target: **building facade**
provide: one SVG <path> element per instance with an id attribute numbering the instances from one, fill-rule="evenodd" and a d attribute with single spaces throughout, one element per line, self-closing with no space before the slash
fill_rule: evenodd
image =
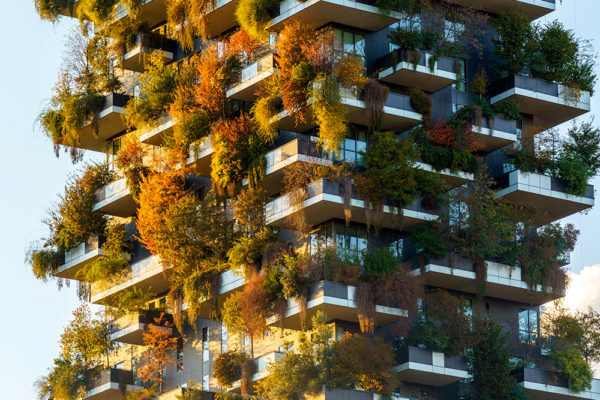
<path id="1" fill-rule="evenodd" d="M 50 273 L 57 278 L 81 281 L 90 303 L 118 309 L 125 294 L 136 291 L 152 295 L 143 305 L 109 322 L 112 340 L 119 344 L 102 371 L 87 383 L 85 399 L 120 399 L 147 385 L 136 374 L 147 350 L 143 332 L 155 323 L 156 309 L 165 311 L 169 320 L 183 314 L 183 323 L 167 328 L 176 341 L 176 365 L 167 365 L 157 399 L 174 399 L 191 385 L 205 393 L 257 394 L 251 386 L 269 377 L 269 366 L 300 346 L 301 331 L 310 329 L 311 317 L 322 311 L 332 329 L 332 340 L 340 340 L 346 332 L 376 336 L 395 347 L 395 371 L 399 381 L 392 394 L 395 399 L 467 399 L 472 376 L 466 348 L 452 355 L 420 341 L 415 329 L 430 299 L 442 292 L 460 299 L 463 315 L 493 315 L 508 333 L 516 362 L 511 376 L 531 399 L 600 399 L 600 383 L 595 380 L 584 390 L 573 390 L 568 378 L 546 357 L 541 335 L 541 305 L 565 296 L 559 281 L 535 277 L 533 263 L 527 264 L 521 247 L 511 264 L 497 250 L 461 251 L 470 246 L 446 243 L 445 254 L 428 250 L 414 238 L 426 225 L 435 236 L 459 237 L 461 222 L 468 225 L 477 212 L 458 198 L 478 184 L 493 190 L 493 200 L 524 214 L 523 231 L 512 238 L 517 243 L 523 234 L 536 236 L 547 225 L 594 206 L 594 187 L 575 189 L 560 169 L 522 168 L 522 157 L 535 155 L 544 132 L 590 111 L 590 93 L 583 84 L 541 72 L 524 61 L 518 73 L 499 48 L 509 49 L 497 22 L 501 15 L 533 21 L 556 10 L 556 0 L 466 0 L 458 2 L 400 2 L 391 6 L 371 0 L 287 0 L 269 3 L 265 10 L 251 9 L 257 22 L 251 26 L 242 16 L 247 3 L 241 0 L 214 1 L 188 12 L 202 12 L 203 30 L 194 31 L 191 13 L 178 22 L 172 15 L 176 2 L 145 0 L 129 6 L 116 2 L 101 26 L 95 21 L 95 35 L 112 35 L 124 21 L 144 22 L 144 27 L 124 41 L 122 53 L 111 60 L 111 72 L 123 85 L 111 93 L 99 91 L 103 103 L 73 128 L 76 140 L 71 142 L 65 130 L 53 137 L 55 146 L 106 153 L 114 180 L 96 190 L 91 211 L 123 226 L 132 246 L 124 253 L 127 264 L 118 279 L 92 279 L 85 269 L 109 256 L 106 235 L 96 235 L 61 254 L 64 258 Z M 198 62 L 200 79 L 205 82 L 228 63 L 240 23 L 261 31 L 247 36 L 261 45 L 234 53 L 238 64 L 218 88 L 221 119 L 235 120 L 241 113 L 254 118 L 264 97 L 284 96 L 267 119 L 274 132 L 261 148 L 260 177 L 252 179 L 250 162 L 242 161 L 239 174 L 222 185 L 223 213 L 239 227 L 238 214 L 229 210 L 246 187 L 261 188 L 265 194 L 263 224 L 292 254 L 325 264 L 329 248 L 340 263 L 358 268 L 354 281 L 324 272 L 302 286 L 301 295 L 280 297 L 268 311 L 264 333 L 253 337 L 235 332 L 218 316 L 230 296 L 242 293 L 253 276 L 240 265 L 217 269 L 209 289 L 191 305 L 188 298 L 175 304 L 171 296 L 179 265 L 161 262 L 168 256 L 147 245 L 147 231 L 139 228 L 148 179 L 132 183 L 131 169 L 118 156 L 134 140 L 143 152 L 144 176 L 156 175 L 156 159 L 168 156 L 175 140 L 194 128 L 182 113 L 170 115 L 169 100 L 142 123 L 129 117 L 146 105 L 136 99 L 152 98 L 158 70 L 186 71 L 194 57 L 213 57 L 219 65 L 211 71 L 206 60 Z M 364 89 L 337 82 L 335 101 L 342 105 L 342 115 L 347 128 L 336 152 L 321 113 L 319 88 L 342 73 L 327 74 L 312 57 L 308 62 L 320 75 L 290 83 L 286 63 L 281 47 L 290 45 L 289 33 L 302 31 L 298 26 L 312 26 L 316 38 L 321 27 L 334 38 L 330 65 L 342 65 L 339 59 L 359 59 Z M 388 171 L 383 164 L 368 155 L 380 132 L 394 132 L 395 141 L 409 140 L 421 153 L 404 164 L 445 189 L 435 194 L 419 187 L 409 200 L 394 198 L 391 193 L 406 191 L 406 180 L 374 202 L 364 187 L 365 180 L 382 185 L 384 173 L 399 177 L 406 170 Z M 185 193 L 200 202 L 210 199 L 217 174 L 212 171 L 240 152 L 237 142 L 222 140 L 212 118 L 213 129 L 201 139 L 183 145 L 185 155 L 167 170 L 185 170 Z M 371 294 L 372 308 L 368 313 L 362 304 L 368 253 L 396 257 L 396 263 L 424 288 L 414 308 L 397 293 L 398 301 L 379 301 L 380 296 Z M 243 351 L 253 360 L 255 372 L 224 388 L 214 375 L 214 360 L 227 351 Z M 326 387 L 311 397 L 327 399 L 378 399 L 377 390 Z M 292 171 L 306 171 L 302 164 L 331 169 L 328 175 L 313 174 L 308 183 L 289 189 Z M 56 18 L 77 17 L 93 20 L 84 0 L 56 10 Z M 300 85 L 306 103 L 289 108 L 289 86 Z M 190 97 L 204 111 L 211 88 L 199 87 Z M 568 250 L 553 254 L 550 270 L 559 270 L 568 264 Z M 264 251 L 252 267 L 264 281 L 269 274 Z M 267 94 L 270 82 L 280 82 L 279 92 Z M 400 324 L 410 326 L 400 335 L 393 328 Z M 495 218 L 487 210 L 480 215 L 483 220 Z M 444 143 L 440 132 L 453 133 Z M 481 183 L 484 169 L 490 186 Z M 180 94 L 181 78 L 172 88 Z M 387 286 L 371 283 L 370 291 Z M 365 328 L 365 317 L 374 327 Z M 193 311 L 197 319 L 185 319 Z M 189 89 L 199 82 L 188 81 Z M 368 98 L 379 92 L 377 101 Z"/>

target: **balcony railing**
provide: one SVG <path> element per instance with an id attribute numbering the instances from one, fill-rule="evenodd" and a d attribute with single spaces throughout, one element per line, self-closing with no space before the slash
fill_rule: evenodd
<path id="1" fill-rule="evenodd" d="M 444 88 L 456 82 L 457 78 L 456 69 L 456 60 L 442 56 L 435 60 L 431 54 L 422 51 L 397 49 L 375 61 L 375 70 L 379 71 L 378 76 L 380 80 L 394 84 L 410 87 L 419 87 L 424 90 L 430 92 L 435 92 Z"/>
<path id="2" fill-rule="evenodd" d="M 92 211 L 99 211 L 104 213 L 121 217 L 128 217 L 134 214 L 136 209 L 136 205 L 131 194 L 126 178 L 121 178 L 97 190 L 94 195 L 95 203 Z"/>
<path id="3" fill-rule="evenodd" d="M 568 379 L 562 374 L 556 372 L 534 368 L 525 367 L 515 371 L 514 373 L 518 383 L 523 387 L 532 400 L 543 400 L 550 399 L 554 400 L 585 399 L 600 399 L 600 380 L 596 379 L 592 381 L 591 389 L 576 393 L 569 388 Z"/>
<path id="4" fill-rule="evenodd" d="M 310 323 L 310 317 L 318 311 L 323 311 L 329 320 L 341 320 L 354 322 L 358 322 L 357 307 L 355 299 L 356 287 L 340 283 L 329 281 L 321 281 L 308 287 L 306 310 L 306 322 Z M 301 329 L 302 324 L 301 315 L 301 306 L 296 300 L 290 299 L 287 303 L 287 308 L 282 322 L 279 315 L 273 315 L 267 319 L 267 324 L 272 325 L 283 324 L 284 328 L 295 329 Z M 375 312 L 375 325 L 382 326 L 400 320 L 407 317 L 407 311 L 397 308 L 380 305 L 376 305 Z"/>
<path id="5" fill-rule="evenodd" d="M 275 71 L 274 57 L 272 53 L 266 55 L 250 65 L 242 69 L 240 73 L 235 76 L 229 86 L 226 95 L 236 99 L 250 101 L 254 99 L 257 87 L 263 80 L 272 75 Z"/>
<path id="6" fill-rule="evenodd" d="M 468 378 L 467 366 L 465 362 L 461 357 L 455 356 L 447 356 L 443 353 L 415 347 L 408 347 L 399 351 L 396 356 L 396 360 L 399 365 L 395 368 L 399 375 L 401 381 L 440 387 Z"/>
<path id="7" fill-rule="evenodd" d="M 594 205 L 594 189 L 593 185 L 588 185 L 584 193 L 579 195 L 574 195 L 567 192 L 568 184 L 564 179 L 536 173 L 528 173 L 517 170 L 495 177 L 497 196 L 522 205 L 532 206 L 544 213 L 544 222 L 551 222 L 590 208 Z"/>
<path id="8" fill-rule="evenodd" d="M 520 106 L 521 113 L 533 115 L 533 125 L 541 129 L 547 129 L 574 118 L 590 111 L 590 93 L 586 91 L 573 91 L 558 83 L 532 77 L 517 75 L 510 75 L 491 84 L 488 90 L 491 104 L 496 104 L 512 97 Z"/>
<path id="9" fill-rule="evenodd" d="M 159 54 L 165 63 L 173 61 L 177 51 L 178 45 L 176 41 L 157 33 L 151 32 L 149 33 L 141 33 L 137 35 L 133 44 L 127 47 L 123 59 L 123 68 L 133 71 L 139 72 L 143 72 L 145 68 L 145 54 Z"/>
<path id="10" fill-rule="evenodd" d="M 78 273 L 87 265 L 98 257 L 102 255 L 103 253 L 101 248 L 107 238 L 101 235 L 99 236 L 92 236 L 88 241 L 84 242 L 65 252 L 64 259 L 64 264 L 55 272 L 56 277 L 72 279 L 80 278 Z"/>
<path id="11" fill-rule="evenodd" d="M 564 296 L 564 293 L 556 293 L 550 288 L 544 289 L 541 284 L 531 290 L 526 276 L 518 266 L 512 266 L 492 261 L 485 261 L 486 273 L 486 296 L 536 305 L 540 305 Z M 411 262 L 415 275 L 423 275 L 427 285 L 477 294 L 480 287 L 476 274 L 476 269 L 473 260 L 452 254 L 442 258 L 430 258 L 418 256 Z"/>
<path id="12" fill-rule="evenodd" d="M 113 368 L 109 368 L 93 374 L 86 384 L 87 388 L 87 392 L 85 398 L 91 400 L 98 400 L 112 398 L 121 398 L 124 391 L 129 391 L 142 389 L 142 387 L 134 385 L 134 379 L 132 371 Z"/>
<path id="13" fill-rule="evenodd" d="M 312 227 L 333 218 L 345 219 L 345 203 L 341 184 L 328 179 L 319 179 L 306 186 L 304 200 L 296 204 L 292 204 L 292 196 L 288 193 L 268 203 L 265 208 L 265 213 L 268 223 L 277 226 L 287 226 L 287 219 L 296 212 L 305 212 L 307 221 Z M 383 227 L 409 229 L 422 222 L 435 220 L 439 217 L 424 206 L 420 198 L 409 204 L 399 208 L 384 200 L 385 205 L 383 210 L 384 216 L 382 223 Z M 349 204 L 352 215 L 351 221 L 366 223 L 365 202 L 353 191 Z M 403 215 L 400 219 L 398 214 Z"/>

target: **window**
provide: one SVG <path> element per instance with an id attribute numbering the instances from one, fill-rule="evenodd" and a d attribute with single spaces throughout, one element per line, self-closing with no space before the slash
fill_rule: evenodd
<path id="1" fill-rule="evenodd" d="M 177 340 L 176 361 L 177 362 L 176 367 L 178 372 L 179 372 L 184 370 L 184 355 L 183 338 L 178 338 Z"/>
<path id="2" fill-rule="evenodd" d="M 342 338 L 345 334 L 347 331 L 347 330 L 345 327 L 341 326 L 336 326 L 335 329 L 335 339 L 338 340 Z"/>
<path id="3" fill-rule="evenodd" d="M 459 79 L 459 80 L 454 86 L 458 91 L 465 92 L 467 91 L 467 82 L 466 65 L 466 61 L 463 59 L 458 59 L 457 66 L 458 70 L 456 72 Z"/>
<path id="4" fill-rule="evenodd" d="M 202 380 L 202 390 L 205 391 L 209 391 L 210 387 L 209 382 L 210 378 L 208 374 L 204 374 Z"/>
<path id="5" fill-rule="evenodd" d="M 352 261 L 360 260 L 363 252 L 367 250 L 368 242 L 367 232 L 365 228 L 352 226 L 347 227 L 345 224 L 339 223 L 335 223 L 335 242 L 339 257 Z"/>
<path id="6" fill-rule="evenodd" d="M 535 310 L 521 309 L 519 313 L 519 338 L 522 343 L 533 344 L 537 342 L 539 330 L 538 327 L 538 312 Z"/>
<path id="7" fill-rule="evenodd" d="M 334 28 L 334 33 L 336 37 L 336 46 L 340 49 L 346 54 L 354 54 L 361 57 L 364 61 L 365 55 L 365 38 L 363 34 L 345 30 Z"/>
<path id="8" fill-rule="evenodd" d="M 138 364 L 138 357 L 136 356 L 131 359 L 131 371 L 132 369 L 133 379 L 134 385 L 141 386 L 142 382 L 137 374 Z"/>
<path id="9" fill-rule="evenodd" d="M 463 35 L 465 31 L 465 25 L 460 23 L 446 20 L 445 23 L 445 34 L 447 42 L 453 43 L 459 41 Z"/>
<path id="10" fill-rule="evenodd" d="M 333 237 L 332 228 L 333 228 L 331 224 L 327 224 L 316 232 L 312 233 L 310 237 L 311 243 L 310 245 L 311 255 L 314 255 L 321 250 L 329 247 L 333 246 Z"/>
<path id="11" fill-rule="evenodd" d="M 205 326 L 202 330 L 202 338 L 203 362 L 208 362 L 209 360 L 210 355 L 209 350 L 209 328 Z"/>
<path id="12" fill-rule="evenodd" d="M 221 330 L 221 352 L 223 352 L 223 353 L 228 351 L 228 332 L 227 327 L 226 325 L 222 323 Z"/>
<path id="13" fill-rule="evenodd" d="M 400 238 L 388 244 L 388 248 L 394 253 L 399 260 L 403 260 L 404 254 L 404 238 Z"/>

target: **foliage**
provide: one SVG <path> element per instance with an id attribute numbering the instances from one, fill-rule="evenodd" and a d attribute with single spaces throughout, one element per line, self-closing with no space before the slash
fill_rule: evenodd
<path id="1" fill-rule="evenodd" d="M 156 385 L 151 386 L 153 387 L 148 388 L 144 388 L 137 390 L 128 391 L 126 395 L 126 400 L 151 400 L 155 399 L 157 395 L 156 391 L 157 391 Z"/>
<path id="2" fill-rule="evenodd" d="M 502 400 L 507 398 L 513 393 L 516 380 L 511 374 L 512 368 L 511 360 L 512 356 L 512 349 L 507 343 L 509 334 L 504 331 L 501 323 L 495 319 L 487 316 L 475 320 L 473 329 L 476 339 L 471 352 L 467 352 L 468 371 L 472 377 L 469 383 L 469 398 L 476 399 Z"/>
<path id="3" fill-rule="evenodd" d="M 70 176 L 66 184 L 64 194 L 59 195 L 59 202 L 49 211 L 49 215 L 43 222 L 48 226 L 50 233 L 41 247 L 33 247 L 28 251 L 27 258 L 35 277 L 46 281 L 52 274 L 64 261 L 64 253 L 80 243 L 89 240 L 90 236 L 103 234 L 106 226 L 107 217 L 100 213 L 93 211 L 95 200 L 94 193 L 99 189 L 113 180 L 113 174 L 105 164 L 88 164 L 77 173 Z"/>
<path id="4" fill-rule="evenodd" d="M 520 74 L 529 72 L 532 76 L 561 83 L 577 92 L 584 90 L 593 93 L 596 76 L 594 72 L 595 57 L 588 43 L 575 37 L 573 31 L 565 29 L 559 21 L 553 21 L 544 26 L 532 24 L 527 16 L 518 12 L 511 11 L 503 13 L 496 19 L 494 24 L 498 34 L 498 38 L 494 40 L 496 54 L 500 56 L 503 61 L 501 68 L 512 74 Z"/>
<path id="5" fill-rule="evenodd" d="M 264 278 L 259 274 L 255 274 L 248 279 L 243 292 L 238 292 L 229 296 L 223 305 L 222 314 L 223 323 L 227 326 L 229 332 L 241 336 L 246 336 L 250 338 L 252 347 L 255 339 L 262 335 L 267 330 L 266 319 L 269 315 L 270 309 L 269 295 L 264 286 Z M 250 355 L 253 356 L 253 348 Z"/>
<path id="6" fill-rule="evenodd" d="M 268 33 L 266 29 L 271 18 L 270 13 L 270 9 L 279 3 L 275 0 L 241 0 L 238 4 L 235 12 L 236 18 L 241 28 L 253 38 L 257 40 L 263 40 L 268 37 Z"/>
<path id="7" fill-rule="evenodd" d="M 126 182 L 132 196 L 135 201 L 138 201 L 140 183 L 144 175 L 148 173 L 149 169 L 145 162 L 145 160 L 147 153 L 137 136 L 128 136 L 124 141 L 123 147 L 119 151 L 117 155 L 116 165 L 125 176 Z"/>
<path id="8" fill-rule="evenodd" d="M 273 96 L 282 97 L 283 109 L 290 115 L 294 115 L 296 123 L 306 122 L 306 108 L 312 104 L 315 121 L 319 129 L 320 144 L 328 152 L 337 153 L 346 132 L 345 108 L 340 102 L 340 87 L 359 93 L 368 80 L 363 76 L 364 70 L 362 59 L 355 55 L 347 55 L 342 52 L 331 29 L 314 30 L 312 26 L 295 21 L 286 25 L 278 37 L 276 61 L 279 69 L 276 81 L 267 88 L 267 92 L 262 97 L 270 99 L 259 103 L 263 111 L 260 119 L 263 132 L 268 130 L 264 125 L 273 115 L 274 107 Z"/>
<path id="9" fill-rule="evenodd" d="M 432 107 L 432 101 L 429 95 L 422 90 L 418 88 L 413 88 L 409 93 L 411 106 L 415 109 L 417 113 L 422 114 L 423 126 L 426 128 L 430 126 Z"/>
<path id="10" fill-rule="evenodd" d="M 425 255 L 431 257 L 444 257 L 447 253 L 447 249 L 441 230 L 439 223 L 433 222 L 427 222 L 427 223 L 420 225 L 413 230 L 410 236 L 411 242 L 415 247 L 419 251 Z"/>
<path id="11" fill-rule="evenodd" d="M 73 11 L 73 6 L 76 0 L 34 0 L 36 10 L 41 19 L 50 21 L 54 23 L 57 22 L 62 11 L 69 11 L 72 15 Z"/>
<path id="12" fill-rule="evenodd" d="M 193 50 L 194 46 L 194 39 L 197 37 L 207 38 L 206 14 L 211 11 L 212 3 L 206 0 L 165 0 L 167 16 L 167 21 L 184 50 Z"/>
<path id="13" fill-rule="evenodd" d="M 356 388 L 388 395 L 397 383 L 396 375 L 393 370 L 394 362 L 393 348 L 377 339 L 373 340 L 365 336 L 348 334 L 336 341 L 331 342 L 332 332 L 331 327 L 325 324 L 326 316 L 319 312 L 312 319 L 313 328 L 308 337 L 303 331 L 300 338 L 298 350 L 293 352 L 288 349 L 282 357 L 268 366 L 269 375 L 259 383 L 259 395 L 271 398 L 295 400 L 302 392 L 315 393 L 324 385 L 335 388 Z"/>
<path id="14" fill-rule="evenodd" d="M 168 365 L 177 365 L 178 361 L 175 359 L 174 354 L 177 347 L 177 338 L 172 336 L 172 333 L 167 328 L 173 328 L 173 325 L 164 319 L 164 313 L 155 319 L 154 323 L 148 324 L 147 328 L 142 333 L 144 345 L 148 348 L 142 355 L 137 371 L 137 377 L 144 383 L 151 382 L 159 387 L 158 393 L 162 392 L 162 383 L 166 380 L 163 372 Z"/>
<path id="15" fill-rule="evenodd" d="M 140 205 L 136 221 L 140 241 L 154 254 L 159 255 L 164 268 L 173 270 L 170 277 L 170 300 L 179 306 L 173 308 L 179 311 L 182 299 L 188 304 L 188 319 L 194 323 L 200 305 L 197 299 L 207 296 L 212 285 L 213 276 L 226 268 L 225 255 L 233 240 L 233 228 L 225 213 L 224 206 L 212 193 L 207 194 L 204 199 L 199 199 L 184 187 L 184 172 L 179 170 L 152 174 L 143 179 L 140 190 Z M 181 322 L 179 313 L 175 312 L 175 321 L 179 326 Z"/>
<path id="16" fill-rule="evenodd" d="M 176 87 L 177 81 L 177 70 L 171 66 L 166 66 L 160 53 L 154 53 L 149 56 L 146 70 L 138 79 L 138 83 L 140 90 L 140 94 L 129 101 L 126 107 L 125 120 L 128 128 L 146 129 L 156 127 L 160 122 L 160 117 L 169 110 L 170 105 L 173 100 L 173 93 Z"/>
<path id="17" fill-rule="evenodd" d="M 574 248 L 579 232 L 572 224 L 567 224 L 563 227 L 558 223 L 553 223 L 538 229 L 532 233 L 521 235 L 517 244 L 518 264 L 522 266 L 522 270 L 526 277 L 530 290 L 535 290 L 539 284 L 547 291 L 551 290 L 556 294 L 562 294 L 567 284 L 567 277 L 565 271 L 560 267 L 564 262 L 564 255 Z M 525 226 L 524 232 L 531 231 L 529 226 Z"/>
<path id="18" fill-rule="evenodd" d="M 242 364 L 248 359 L 248 355 L 244 352 L 236 351 L 229 351 L 220 354 L 215 358 L 213 366 L 213 374 L 221 386 L 226 388 L 231 387 L 233 383 L 241 377 L 242 369 Z"/>
<path id="19" fill-rule="evenodd" d="M 393 251 L 386 247 L 382 248 L 379 248 L 372 251 L 367 251 L 363 253 L 362 258 L 367 278 L 375 278 L 393 273 L 398 268 L 398 259 Z"/>
<path id="20" fill-rule="evenodd" d="M 54 360 L 54 365 L 47 376 L 41 378 L 36 384 L 39 399 L 50 397 L 59 400 L 73 400 L 77 399 L 86 392 L 86 384 L 88 380 L 102 364 L 102 357 L 106 355 L 108 365 L 108 353 L 114 349 L 115 345 L 110 339 L 111 333 L 108 325 L 103 319 L 101 315 L 94 316 L 87 305 L 82 305 L 73 311 L 73 318 L 65 328 L 60 338 L 60 357 Z"/>
<path id="21" fill-rule="evenodd" d="M 363 97 L 366 108 L 366 116 L 370 129 L 379 129 L 383 113 L 383 108 L 389 94 L 389 89 L 387 86 L 383 85 L 374 79 L 369 79 L 365 85 L 363 92 Z"/>
<path id="22" fill-rule="evenodd" d="M 516 101 L 513 98 L 506 100 L 494 105 L 493 109 L 494 109 L 495 113 L 502 115 L 505 118 L 515 120 L 521 120 L 521 112 L 520 107 Z"/>
<path id="23" fill-rule="evenodd" d="M 473 8 L 462 4 L 459 8 L 452 3 L 440 2 L 433 0 L 379 0 L 375 3 L 383 13 L 388 14 L 394 10 L 401 15 L 399 27 L 390 33 L 390 41 L 402 49 L 417 50 L 424 50 L 432 52 L 435 56 L 444 55 L 455 58 L 464 57 L 471 51 L 481 52 L 483 47 L 481 39 L 484 35 L 486 30 L 485 24 L 487 17 Z"/>
<path id="24" fill-rule="evenodd" d="M 502 59 L 508 72 L 514 74 L 519 74 L 529 66 L 531 56 L 538 48 L 536 28 L 531 24 L 529 17 L 522 12 L 512 10 L 501 13 L 493 22 L 498 36 L 493 41 L 496 54 Z"/>
<path id="25" fill-rule="evenodd" d="M 77 273 L 77 278 L 89 282 L 95 282 L 108 279 L 113 276 L 126 269 L 129 264 L 129 262 L 125 255 L 131 248 L 131 243 L 126 236 L 126 227 L 122 224 L 109 224 L 106 229 L 106 240 L 102 246 L 102 255 L 96 258 Z"/>
<path id="26" fill-rule="evenodd" d="M 591 389 L 591 385 L 593 377 L 589 365 L 579 351 L 573 348 L 567 348 L 560 351 L 553 350 L 550 355 L 553 360 L 557 368 L 567 377 L 569 384 L 569 388 L 576 393 Z"/>
<path id="27" fill-rule="evenodd" d="M 59 75 L 59 79 L 54 88 L 54 93 L 47 107 L 40 112 L 37 121 L 46 135 L 53 141 L 55 153 L 59 155 L 61 146 L 69 152 L 73 162 L 79 161 L 83 155 L 79 149 L 81 128 L 88 124 L 92 134 L 97 135 L 97 118 L 104 101 L 104 93 L 120 90 L 121 84 L 111 71 L 109 58 L 108 39 L 96 36 L 91 37 L 91 30 L 74 30 L 69 37 L 67 49 Z"/>
<path id="28" fill-rule="evenodd" d="M 219 195 L 229 194 L 233 195 L 237 186 L 241 185 L 242 178 L 248 175 L 250 186 L 254 187 L 263 176 L 266 163 L 264 156 L 266 149 L 265 145 L 255 131 L 253 122 L 248 115 L 243 113 L 233 119 L 220 119 L 212 127 L 213 146 L 214 152 L 211 162 L 211 176 L 214 190 Z"/>
<path id="29" fill-rule="evenodd" d="M 600 314 L 591 308 L 586 311 L 577 311 L 573 313 L 569 313 L 564 308 L 559 307 L 555 309 L 545 310 L 542 321 L 542 326 L 547 336 L 551 337 L 551 344 L 557 346 L 562 346 L 571 347 L 579 351 L 588 363 L 597 363 L 600 359 Z"/>

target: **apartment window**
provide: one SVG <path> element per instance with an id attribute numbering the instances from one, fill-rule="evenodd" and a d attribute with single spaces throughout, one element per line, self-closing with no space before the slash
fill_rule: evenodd
<path id="1" fill-rule="evenodd" d="M 203 362 L 208 362 L 210 354 L 209 353 L 209 328 L 205 326 L 202 330 L 202 347 L 203 353 L 202 358 L 203 356 Z"/>
<path id="2" fill-rule="evenodd" d="M 459 79 L 459 80 L 454 86 L 458 91 L 465 92 L 467 91 L 467 80 L 466 65 L 466 61 L 463 59 L 459 59 L 457 62 L 457 66 L 458 70 L 456 72 Z"/>
<path id="3" fill-rule="evenodd" d="M 355 261 L 360 260 L 363 252 L 367 250 L 368 242 L 367 230 L 365 228 L 353 226 L 347 226 L 342 223 L 335 223 L 335 242 L 339 256 L 352 262 Z"/>
<path id="4" fill-rule="evenodd" d="M 176 367 L 178 372 L 184 370 L 184 355 L 183 338 L 178 338 L 177 342 L 176 359 L 176 363 L 177 361 Z"/>
<path id="5" fill-rule="evenodd" d="M 453 43 L 459 41 L 463 37 L 465 30 L 465 25 L 461 23 L 445 20 L 445 32 L 446 42 Z"/>
<path id="6" fill-rule="evenodd" d="M 363 34 L 341 29 L 335 27 L 334 32 L 336 39 L 336 47 L 340 48 L 345 54 L 352 54 L 360 56 L 364 61 L 365 55 L 365 38 Z"/>
<path id="7" fill-rule="evenodd" d="M 345 327 L 341 326 L 336 326 L 335 329 L 335 340 L 338 340 L 344 337 L 344 336 L 347 331 L 347 330 Z"/>
<path id="8" fill-rule="evenodd" d="M 529 344 L 535 344 L 538 338 L 539 331 L 538 320 L 538 312 L 535 310 L 521 309 L 519 313 L 519 337 L 521 342 Z"/>
<path id="9" fill-rule="evenodd" d="M 210 382 L 210 378 L 208 374 L 204 374 L 202 380 L 202 390 L 205 391 L 209 391 L 210 387 L 209 382 Z"/>
<path id="10" fill-rule="evenodd" d="M 223 352 L 223 353 L 228 351 L 228 332 L 227 327 L 226 325 L 222 323 L 221 330 L 221 352 Z"/>
<path id="11" fill-rule="evenodd" d="M 115 365 L 114 366 L 115 369 L 124 369 L 124 361 L 121 362 Z"/>
<path id="12" fill-rule="evenodd" d="M 138 359 L 138 357 L 132 357 L 131 362 L 131 369 L 133 377 L 134 385 L 141 386 L 142 382 L 137 374 L 138 364 L 139 364 Z"/>
<path id="13" fill-rule="evenodd" d="M 388 248 L 395 254 L 398 259 L 399 260 L 403 260 L 404 256 L 404 239 L 402 238 L 398 238 L 400 239 L 395 240 L 388 244 Z"/>
<path id="14" fill-rule="evenodd" d="M 330 224 L 328 224 L 323 227 L 310 235 L 311 245 L 310 244 L 311 255 L 314 255 L 322 249 L 324 249 L 333 246 L 333 226 Z"/>

